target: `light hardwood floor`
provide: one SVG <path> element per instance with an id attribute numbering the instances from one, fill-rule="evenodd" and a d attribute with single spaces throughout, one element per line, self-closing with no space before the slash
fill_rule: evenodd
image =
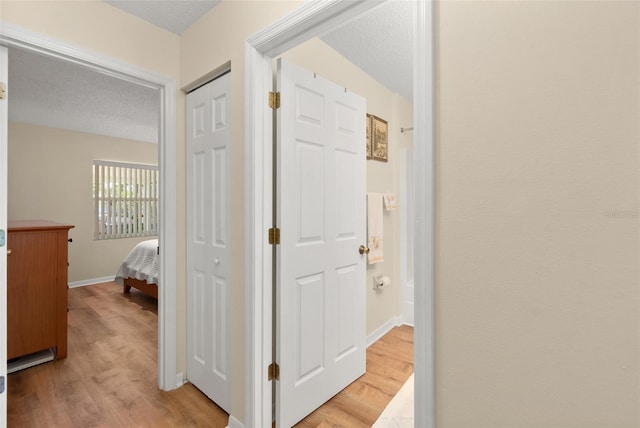
<path id="1" fill-rule="evenodd" d="M 226 427 L 228 415 L 191 384 L 170 392 L 159 391 L 156 379 L 157 349 L 157 301 L 135 290 L 128 295 L 122 295 L 122 288 L 113 282 L 69 290 L 68 339 L 68 358 L 48 363 L 11 374 L 8 378 L 8 427 Z M 413 331 L 411 327 L 402 326 L 394 329 L 367 350 L 367 373 L 297 425 L 297 427 L 370 427 L 413 371 Z"/>
<path id="2" fill-rule="evenodd" d="M 135 290 L 124 296 L 121 287 L 113 282 L 69 290 L 68 335 L 68 355 L 66 359 L 49 363 L 11 374 L 8 378 L 8 427 L 185 427 L 189 426 L 226 427 L 228 415 L 191 385 L 169 392 L 162 392 L 157 385 L 157 301 Z"/>
<path id="3" fill-rule="evenodd" d="M 296 425 L 295 428 L 330 427 L 342 427 L 346 428 L 371 427 L 398 391 L 413 372 L 413 328 L 408 326 L 400 326 L 393 329 L 367 349 L 367 358 L 366 373 Z"/>

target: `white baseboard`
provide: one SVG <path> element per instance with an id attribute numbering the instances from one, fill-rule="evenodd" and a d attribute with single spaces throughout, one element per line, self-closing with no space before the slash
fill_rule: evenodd
<path id="1" fill-rule="evenodd" d="M 69 288 L 74 288 L 103 283 L 107 282 L 111 282 L 115 280 L 115 276 L 107 276 L 109 277 L 94 278 L 85 280 L 77 281 L 72 282 L 68 283 Z"/>
<path id="2" fill-rule="evenodd" d="M 226 428 L 244 428 L 244 424 L 231 415 L 230 414 L 228 424 Z"/>
<path id="3" fill-rule="evenodd" d="M 180 388 L 181 387 L 186 383 L 185 378 L 183 372 L 180 372 L 176 374 L 176 388 Z"/>
<path id="4" fill-rule="evenodd" d="M 402 324 L 400 317 L 393 317 L 373 332 L 367 336 L 367 347 L 371 346 L 374 343 L 378 340 L 393 328 L 398 326 Z"/>

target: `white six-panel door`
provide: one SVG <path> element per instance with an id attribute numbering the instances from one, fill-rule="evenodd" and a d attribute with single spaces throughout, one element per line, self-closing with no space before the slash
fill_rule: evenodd
<path id="1" fill-rule="evenodd" d="M 366 195 L 365 146 L 366 103 L 364 99 L 312 73 L 279 59 L 278 66 L 278 89 L 281 94 L 281 105 L 278 111 L 277 222 L 281 230 L 281 243 L 277 247 L 276 354 L 281 372 L 276 394 L 276 427 L 290 427 L 322 404 L 365 372 L 366 364 L 365 323 L 365 255 L 359 254 L 359 246 L 366 243 L 365 199 Z"/>
<path id="2" fill-rule="evenodd" d="M 229 342 L 230 267 L 231 257 L 230 232 L 230 169 L 231 117 L 230 102 L 231 74 L 229 73 L 187 94 L 187 353 L 187 379 L 223 409 L 230 413 Z"/>

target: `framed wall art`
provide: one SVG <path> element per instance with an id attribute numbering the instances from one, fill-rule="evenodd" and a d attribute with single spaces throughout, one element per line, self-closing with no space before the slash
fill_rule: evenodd
<path id="1" fill-rule="evenodd" d="M 388 122 L 374 115 L 370 115 L 371 129 L 370 133 L 371 147 L 371 159 L 386 162 L 388 161 Z"/>

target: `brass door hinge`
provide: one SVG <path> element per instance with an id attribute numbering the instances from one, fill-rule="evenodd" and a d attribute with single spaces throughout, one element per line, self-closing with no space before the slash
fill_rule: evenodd
<path id="1" fill-rule="evenodd" d="M 0 100 L 5 99 L 6 99 L 6 85 L 4 82 L 0 82 Z"/>
<path id="2" fill-rule="evenodd" d="M 279 366 L 277 363 L 273 362 L 268 367 L 268 381 L 277 380 L 279 380 L 279 376 L 280 372 Z"/>
<path id="3" fill-rule="evenodd" d="M 274 245 L 279 245 L 280 243 L 280 229 L 276 227 L 273 227 L 269 229 L 269 234 L 268 236 L 269 240 L 269 244 Z"/>
<path id="4" fill-rule="evenodd" d="M 280 106 L 280 93 L 278 92 L 269 92 L 269 106 L 274 110 L 278 109 Z"/>

